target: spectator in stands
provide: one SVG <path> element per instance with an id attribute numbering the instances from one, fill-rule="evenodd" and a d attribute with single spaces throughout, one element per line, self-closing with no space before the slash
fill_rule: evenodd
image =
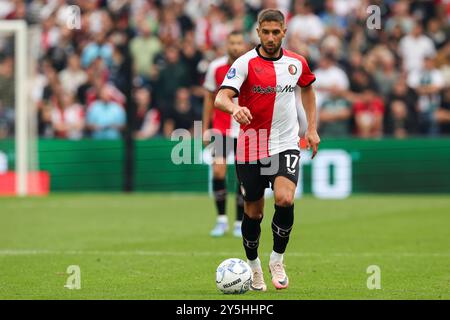
<path id="1" fill-rule="evenodd" d="M 387 117 L 385 132 L 392 135 L 397 138 L 403 138 L 407 137 L 410 131 L 411 123 L 410 124 L 411 119 L 409 115 L 407 106 L 405 102 L 401 100 L 394 100 L 388 105 L 387 112 L 386 119 Z"/>
<path id="2" fill-rule="evenodd" d="M 387 105 L 384 120 L 384 127 L 386 135 L 393 135 L 394 137 L 401 138 L 416 134 L 417 130 L 416 96 L 412 89 L 408 88 L 405 80 L 402 76 L 394 85 L 391 93 L 388 97 L 386 105 Z"/>
<path id="3" fill-rule="evenodd" d="M 428 21 L 427 26 L 427 35 L 433 42 L 436 48 L 437 49 L 441 49 L 448 41 L 449 35 L 449 30 L 445 31 L 442 25 L 440 20 L 436 18 L 433 18 Z"/>
<path id="4" fill-rule="evenodd" d="M 171 8 L 173 11 L 175 15 L 179 25 L 181 29 L 182 37 L 185 38 L 188 33 L 192 33 L 194 29 L 195 26 L 192 20 L 189 16 L 186 11 L 186 1 L 184 0 L 174 0 L 171 6 Z"/>
<path id="5" fill-rule="evenodd" d="M 118 139 L 121 137 L 121 133 L 125 127 L 126 117 L 124 109 L 118 104 L 112 100 L 110 87 L 103 87 L 100 92 L 100 99 L 95 101 L 88 109 L 87 116 L 87 128 L 91 131 L 93 139 Z"/>
<path id="6" fill-rule="evenodd" d="M 349 75 L 350 81 L 350 87 L 346 94 L 346 98 L 353 103 L 359 100 L 363 100 L 363 93 L 368 87 L 373 91 L 377 91 L 377 86 L 370 73 L 366 71 L 365 66 L 357 68 L 351 70 Z"/>
<path id="7" fill-rule="evenodd" d="M 184 62 L 180 60 L 180 54 L 179 49 L 175 46 L 168 46 L 164 52 L 164 61 L 159 72 L 158 80 L 156 85 L 158 89 L 156 93 L 158 98 L 157 103 L 164 113 L 169 110 L 169 107 L 174 105 L 174 93 L 180 88 L 189 86 L 191 82 L 187 67 Z"/>
<path id="8" fill-rule="evenodd" d="M 173 45 L 181 38 L 182 32 L 180 24 L 176 17 L 173 9 L 167 6 L 167 7 L 162 8 L 161 17 L 161 22 L 159 28 L 159 37 L 164 45 Z"/>
<path id="9" fill-rule="evenodd" d="M 414 20 L 409 11 L 409 6 L 408 0 L 402 0 L 396 2 L 392 4 L 392 13 L 391 17 L 387 19 L 386 24 L 386 30 L 389 34 L 394 31 L 394 29 L 398 27 L 403 34 L 407 34 L 410 33 L 414 26 Z"/>
<path id="10" fill-rule="evenodd" d="M 79 55 L 75 54 L 70 55 L 67 63 L 67 67 L 59 73 L 59 78 L 61 82 L 63 88 L 65 92 L 72 94 L 76 93 L 79 87 L 87 81 L 87 76 L 85 71 L 81 68 L 80 59 Z"/>
<path id="11" fill-rule="evenodd" d="M 204 62 L 204 57 L 201 51 L 196 48 L 193 39 L 193 33 L 186 35 L 186 39 L 183 41 L 181 55 L 181 59 L 186 66 L 188 71 L 189 76 L 189 87 L 191 92 L 193 108 L 196 115 L 196 119 L 201 119 L 203 111 L 203 104 L 204 90 L 202 86 L 201 86 L 203 79 L 204 72 L 201 71 L 202 62 Z"/>
<path id="12" fill-rule="evenodd" d="M 152 98 L 151 93 L 146 87 L 142 87 L 135 90 L 134 97 L 137 109 L 137 113 L 135 127 L 136 132 L 135 137 L 139 139 L 147 139 L 153 137 L 158 134 L 161 126 L 161 116 L 159 110 L 152 105 Z"/>
<path id="13" fill-rule="evenodd" d="M 374 74 L 374 80 L 376 84 L 378 91 L 382 96 L 386 97 L 390 94 L 393 87 L 399 80 L 400 76 L 400 72 L 396 68 L 396 63 L 395 58 L 392 54 L 388 53 L 388 54 L 381 55 L 375 60 L 376 66 Z"/>
<path id="14" fill-rule="evenodd" d="M 351 125 L 352 110 L 350 102 L 346 100 L 343 96 L 334 93 L 330 93 L 328 98 L 324 101 L 320 109 L 319 114 L 319 128 L 321 136 L 326 136 L 336 138 L 344 137 L 348 137 L 351 133 L 350 125 Z"/>
<path id="15" fill-rule="evenodd" d="M 88 67 L 89 65 L 97 59 L 101 58 L 108 68 L 112 65 L 112 59 L 113 49 L 110 43 L 107 42 L 107 38 L 105 32 L 100 31 L 97 33 L 92 35 L 92 40 L 83 50 L 81 57 L 82 64 L 84 68 Z"/>
<path id="16" fill-rule="evenodd" d="M 312 10 L 311 4 L 308 2 L 300 0 L 294 0 L 294 12 L 295 14 L 290 21 L 287 27 L 290 36 L 296 37 L 300 38 L 303 42 L 310 44 L 314 44 L 318 43 L 320 39 L 324 36 L 325 32 L 324 25 L 322 21 Z"/>
<path id="17" fill-rule="evenodd" d="M 43 19 L 41 25 L 42 29 L 41 34 L 41 47 L 48 56 L 50 49 L 56 46 L 59 40 L 61 35 L 61 31 L 60 27 L 56 24 L 56 18 L 54 14 L 50 14 L 49 16 Z"/>
<path id="18" fill-rule="evenodd" d="M 324 102 L 329 98 L 330 94 L 336 96 L 341 94 L 348 89 L 349 85 L 349 81 L 347 76 L 343 70 L 336 65 L 334 56 L 330 54 L 325 53 L 322 57 L 319 62 L 319 68 L 314 71 L 317 80 L 315 81 L 314 85 L 316 92 L 316 102 L 318 107 L 320 108 Z"/>
<path id="19" fill-rule="evenodd" d="M 73 140 L 77 140 L 83 138 L 84 123 L 85 125 L 84 116 L 84 112 L 83 108 L 80 104 L 75 102 L 75 97 L 73 93 L 65 92 L 55 104 L 54 102 L 51 114 L 52 124 L 55 136 L 59 138 L 65 138 Z"/>
<path id="20" fill-rule="evenodd" d="M 130 50 L 134 63 L 134 70 L 137 76 L 141 77 L 144 84 L 150 84 L 156 75 L 154 68 L 154 59 L 157 53 L 159 53 L 162 49 L 161 43 L 158 37 L 152 34 L 151 24 L 146 20 L 139 21 L 138 30 L 139 34 L 130 41 Z"/>
<path id="21" fill-rule="evenodd" d="M 325 0 L 324 11 L 320 14 L 320 18 L 324 27 L 326 28 L 327 32 L 337 33 L 339 35 L 344 35 L 348 26 L 348 22 L 346 17 L 344 16 L 337 15 L 335 7 L 335 0 Z"/>
<path id="22" fill-rule="evenodd" d="M 76 50 L 75 46 L 73 42 L 73 35 L 72 31 L 64 25 L 64 26 L 59 27 L 57 35 L 57 42 L 53 44 L 49 44 L 50 46 L 46 54 L 47 59 L 51 61 L 54 68 L 59 72 L 67 67 L 67 61 L 68 57 L 74 54 Z"/>
<path id="23" fill-rule="evenodd" d="M 77 99 L 85 108 L 88 107 L 88 101 L 89 93 L 92 89 L 94 86 L 95 79 L 97 79 L 102 76 L 97 72 L 97 71 L 94 65 L 92 63 L 92 65 L 85 69 L 87 78 L 85 82 L 78 87 L 77 92 Z"/>
<path id="24" fill-rule="evenodd" d="M 424 58 L 427 56 L 434 56 L 436 52 L 435 46 L 433 42 L 430 38 L 423 34 L 423 28 L 420 22 L 417 21 L 410 34 L 407 35 L 402 38 L 399 45 L 399 53 L 403 60 L 403 67 L 405 71 L 410 72 L 414 70 L 418 70 L 422 69 L 423 65 Z"/>
<path id="25" fill-rule="evenodd" d="M 187 88 L 179 88 L 176 92 L 176 98 L 174 107 L 170 111 L 164 123 L 164 135 L 169 138 L 174 129 L 183 129 L 188 130 L 192 135 L 195 117 L 192 107 L 190 93 Z"/>
<path id="26" fill-rule="evenodd" d="M 414 89 L 418 97 L 418 102 L 417 106 L 418 110 L 419 130 L 420 134 L 438 134 L 438 129 L 437 124 L 433 116 L 436 110 L 440 105 L 441 91 L 444 86 L 444 80 L 439 70 L 435 68 L 434 57 L 427 56 L 423 66 L 420 70 L 415 70 L 410 73 L 407 80 L 407 83 L 410 88 Z"/>
<path id="27" fill-rule="evenodd" d="M 354 104 L 353 107 L 355 117 L 356 133 L 359 137 L 366 138 L 377 138 L 382 136 L 383 130 L 383 126 L 384 104 L 381 98 L 377 96 L 373 88 L 367 87 L 362 92 Z"/>

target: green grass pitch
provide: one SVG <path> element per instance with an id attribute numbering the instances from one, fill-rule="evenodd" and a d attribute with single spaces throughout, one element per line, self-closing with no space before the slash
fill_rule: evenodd
<path id="1" fill-rule="evenodd" d="M 450 200 L 448 196 L 406 195 L 367 195 L 353 196 L 346 200 L 321 200 L 307 196 L 297 201 L 295 223 L 285 260 L 291 285 L 287 290 L 277 291 L 271 286 L 267 265 L 272 242 L 270 223 L 273 212 L 273 200 L 266 201 L 266 217 L 263 223 L 260 250 L 268 291 L 264 293 L 254 292 L 232 296 L 222 294 L 215 288 L 215 269 L 222 260 L 232 257 L 245 258 L 241 242 L 231 235 L 218 239 L 211 239 L 208 234 L 215 221 L 213 201 L 205 195 L 155 194 L 57 194 L 44 198 L 0 198 L 0 299 L 450 299 Z M 81 270 L 81 290 L 64 289 L 68 275 L 65 271 L 69 265 L 78 265 Z M 371 264 L 381 268 L 381 290 L 367 289 L 367 268 Z M 234 216 L 234 201 L 231 195 L 228 204 L 229 216 Z"/>

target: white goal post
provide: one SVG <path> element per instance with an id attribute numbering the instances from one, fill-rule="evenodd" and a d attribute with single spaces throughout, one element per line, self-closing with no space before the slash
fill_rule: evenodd
<path id="1" fill-rule="evenodd" d="M 10 32 L 14 34 L 15 40 L 14 56 L 15 88 L 15 144 L 16 174 L 16 195 L 21 196 L 26 196 L 28 192 L 27 178 L 28 180 L 29 157 L 28 152 L 29 148 L 28 141 L 28 123 L 29 111 L 28 107 L 27 68 L 27 54 L 28 50 L 27 39 L 27 25 L 25 21 L 21 20 L 2 20 L 0 23 L 0 32 Z"/>

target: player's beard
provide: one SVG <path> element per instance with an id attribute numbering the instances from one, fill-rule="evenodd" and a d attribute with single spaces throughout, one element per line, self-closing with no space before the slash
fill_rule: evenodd
<path id="1" fill-rule="evenodd" d="M 239 58 L 241 54 L 238 52 L 230 51 L 229 50 L 228 55 L 233 62 Z"/>
<path id="2" fill-rule="evenodd" d="M 281 42 L 277 44 L 275 42 L 271 44 L 273 46 L 266 46 L 265 44 L 261 43 L 261 45 L 265 52 L 270 55 L 273 55 L 278 52 L 281 47 Z"/>

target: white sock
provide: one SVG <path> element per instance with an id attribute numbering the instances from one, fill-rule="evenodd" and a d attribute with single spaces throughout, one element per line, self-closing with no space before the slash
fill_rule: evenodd
<path id="1" fill-rule="evenodd" d="M 270 256 L 270 264 L 274 264 L 274 263 L 278 262 L 282 263 L 283 262 L 283 258 L 284 254 L 280 254 L 274 251 L 273 250 Z"/>
<path id="2" fill-rule="evenodd" d="M 225 215 L 218 215 L 217 220 L 218 223 L 228 223 L 228 217 Z"/>
<path id="3" fill-rule="evenodd" d="M 258 269 L 262 269 L 261 266 L 261 262 L 259 258 L 259 257 L 254 260 L 247 260 L 248 263 L 252 270 Z"/>
<path id="4" fill-rule="evenodd" d="M 241 227 L 242 223 L 242 221 L 235 221 L 234 224 L 235 227 Z"/>

